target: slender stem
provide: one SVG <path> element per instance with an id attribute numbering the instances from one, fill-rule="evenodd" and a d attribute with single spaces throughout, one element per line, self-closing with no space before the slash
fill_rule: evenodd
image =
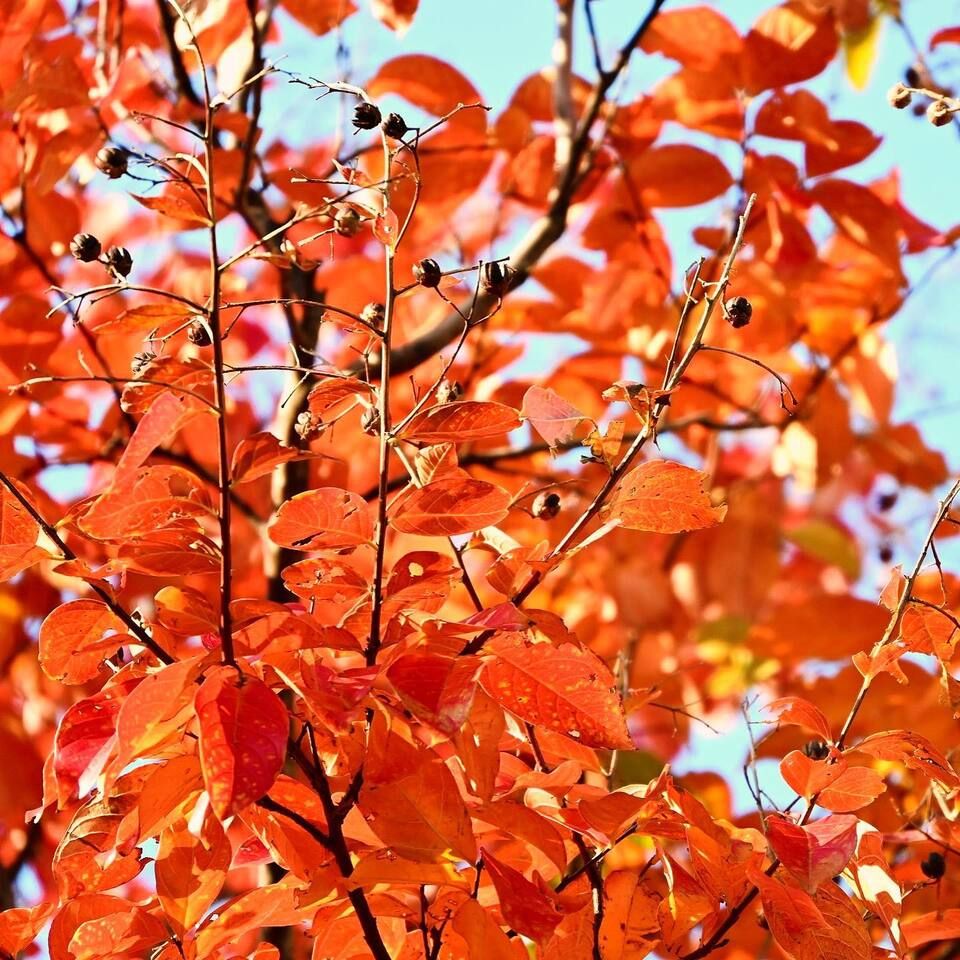
<path id="1" fill-rule="evenodd" d="M 94 582 L 86 581 L 89 585 L 140 642 L 147 648 L 164 664 L 174 663 L 174 658 L 163 649 L 137 620 L 124 608 L 116 600 L 109 592 Z M 66 560 L 77 560 L 77 555 L 67 544 L 52 525 L 48 523 L 28 499 L 20 491 L 14 482 L 4 473 L 0 471 L 0 482 L 40 526 L 46 535 L 59 549 Z"/>

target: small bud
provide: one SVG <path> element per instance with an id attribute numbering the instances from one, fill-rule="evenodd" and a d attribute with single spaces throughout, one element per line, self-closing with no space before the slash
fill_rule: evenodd
<path id="1" fill-rule="evenodd" d="M 97 154 L 95 160 L 96 167 L 110 179 L 117 179 L 121 177 L 127 172 L 128 164 L 128 156 L 127 151 L 119 147 L 107 145 L 103 147 Z"/>
<path id="2" fill-rule="evenodd" d="M 499 298 L 508 292 L 513 272 L 507 267 L 498 262 L 489 262 L 483 264 L 481 268 L 480 285 L 487 292 Z"/>
<path id="3" fill-rule="evenodd" d="M 534 500 L 531 507 L 531 511 L 534 517 L 543 520 L 550 520 L 557 516 L 560 511 L 561 505 L 561 500 L 558 494 L 554 492 L 541 492 Z"/>
<path id="4" fill-rule="evenodd" d="M 912 98 L 912 91 L 902 83 L 899 82 L 890 87 L 887 93 L 887 99 L 889 104 L 896 109 L 903 109 L 910 105 Z"/>
<path id="5" fill-rule="evenodd" d="M 294 430 L 301 440 L 308 441 L 320 435 L 323 431 L 325 426 L 321 418 L 307 409 L 298 414 L 297 420 L 294 426 Z"/>
<path id="6" fill-rule="evenodd" d="M 138 375 L 157 357 L 152 351 L 144 351 L 134 355 L 131 361 L 131 369 L 134 375 Z"/>
<path id="7" fill-rule="evenodd" d="M 898 492 L 894 490 L 881 494 L 878 498 L 878 509 L 882 512 L 886 512 L 893 508 L 897 501 L 898 497 Z"/>
<path id="8" fill-rule="evenodd" d="M 881 544 L 878 551 L 878 556 L 881 562 L 885 564 L 889 564 L 893 560 L 894 552 L 892 545 L 886 542 Z"/>
<path id="9" fill-rule="evenodd" d="M 356 236 L 361 228 L 363 222 L 361 216 L 355 208 L 348 206 L 339 207 L 334 217 L 334 230 L 338 235 L 349 238 Z"/>
<path id="10" fill-rule="evenodd" d="M 71 241 L 69 247 L 71 255 L 77 260 L 81 262 L 91 262 L 95 261 L 99 258 L 101 251 L 101 244 L 98 238 L 91 234 L 81 233 L 74 236 Z"/>
<path id="11" fill-rule="evenodd" d="M 412 268 L 412 273 L 416 282 L 422 286 L 429 288 L 436 288 L 439 284 L 443 275 L 440 267 L 436 260 L 429 258 L 425 258 L 415 263 Z"/>
<path id="12" fill-rule="evenodd" d="M 118 280 L 128 276 L 132 268 L 133 262 L 131 254 L 126 248 L 120 247 L 111 247 L 106 253 L 106 264 L 107 268 Z"/>
<path id="13" fill-rule="evenodd" d="M 354 127 L 358 130 L 369 130 L 373 129 L 379 125 L 381 121 L 381 113 L 375 104 L 365 101 L 361 101 L 355 107 L 352 122 Z"/>
<path id="14" fill-rule="evenodd" d="M 750 322 L 752 315 L 752 306 L 749 300 L 742 296 L 736 296 L 727 300 L 724 306 L 724 311 L 727 319 L 731 326 L 736 329 L 742 328 Z"/>
<path id="15" fill-rule="evenodd" d="M 382 127 L 387 136 L 399 140 L 406 134 L 409 129 L 403 117 L 399 113 L 391 112 L 383 122 Z"/>
<path id="16" fill-rule="evenodd" d="M 372 435 L 378 435 L 380 431 L 380 418 L 379 411 L 374 407 L 370 407 L 364 414 L 361 419 L 361 427 L 365 433 Z"/>
<path id="17" fill-rule="evenodd" d="M 804 744 L 803 749 L 804 754 L 811 759 L 817 761 L 826 759 L 830 753 L 830 749 L 827 743 L 823 740 L 819 738 L 815 738 Z"/>
<path id="18" fill-rule="evenodd" d="M 375 329 L 379 330 L 383 329 L 385 318 L 385 308 L 383 304 L 375 302 L 370 302 L 364 306 L 360 314 L 361 319 Z"/>
<path id="19" fill-rule="evenodd" d="M 449 381 L 445 379 L 438 385 L 436 392 L 436 399 L 438 404 L 445 404 L 455 402 L 459 400 L 463 393 L 462 385 L 457 381 Z"/>
<path id="20" fill-rule="evenodd" d="M 188 328 L 187 335 L 188 340 L 195 345 L 200 346 L 208 346 L 212 342 L 209 330 L 206 324 L 199 319 L 192 322 Z"/>
<path id="21" fill-rule="evenodd" d="M 949 124 L 952 120 L 953 116 L 953 112 L 949 103 L 944 99 L 936 99 L 929 104 L 926 111 L 926 116 L 929 122 L 935 126 L 943 126 Z"/>
<path id="22" fill-rule="evenodd" d="M 946 869 L 946 863 L 945 858 L 940 852 L 931 852 L 921 863 L 921 870 L 926 877 L 933 880 L 939 880 L 945 875 Z"/>

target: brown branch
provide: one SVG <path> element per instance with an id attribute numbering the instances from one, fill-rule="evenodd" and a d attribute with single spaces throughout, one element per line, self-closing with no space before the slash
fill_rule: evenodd
<path id="1" fill-rule="evenodd" d="M 93 590 L 125 625 L 141 644 L 147 648 L 164 664 L 174 663 L 174 658 L 165 651 L 136 619 L 122 607 L 110 593 L 97 584 L 86 581 Z M 0 471 L 0 481 L 43 530 L 46 535 L 58 548 L 66 560 L 78 560 L 77 554 L 65 542 L 54 527 L 48 523 L 34 506 L 20 491 L 16 484 L 4 473 Z"/>

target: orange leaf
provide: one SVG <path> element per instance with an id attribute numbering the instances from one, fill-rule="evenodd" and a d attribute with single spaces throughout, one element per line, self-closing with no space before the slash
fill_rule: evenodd
<path id="1" fill-rule="evenodd" d="M 858 743 L 854 749 L 880 759 L 898 761 L 949 788 L 960 786 L 960 778 L 944 755 L 925 737 L 915 732 L 903 730 L 894 730 L 871 735 Z"/>
<path id="2" fill-rule="evenodd" d="M 32 564 L 48 556 L 46 552 L 36 547 L 40 526 L 4 484 L 0 486 L 0 580 L 8 580 Z M 27 496 L 18 483 L 18 489 Z"/>
<path id="3" fill-rule="evenodd" d="M 373 0 L 372 5 L 373 15 L 393 31 L 401 35 L 410 27 L 419 4 L 419 0 Z"/>
<path id="4" fill-rule="evenodd" d="M 419 862 L 435 862 L 451 855 L 473 862 L 476 858 L 476 847 L 469 816 L 453 776 L 444 763 L 433 759 L 423 759 L 409 775 L 387 782 L 365 782 L 359 798 L 359 806 L 373 831 L 384 843 L 402 857 Z"/>
<path id="5" fill-rule="evenodd" d="M 515 410 L 503 404 L 494 402 L 463 401 L 434 406 L 421 412 L 408 424 L 401 435 L 405 439 L 430 444 L 449 442 L 462 442 L 501 436 L 519 427 L 522 423 Z"/>
<path id="6" fill-rule="evenodd" d="M 200 726 L 199 749 L 205 786 L 216 814 L 222 821 L 267 793 L 281 771 L 286 755 L 289 719 L 282 701 L 263 681 L 249 675 L 239 675 L 234 668 L 224 667 L 209 673 L 197 692 L 194 703 Z"/>
<path id="7" fill-rule="evenodd" d="M 283 445 L 271 432 L 259 432 L 243 439 L 234 450 L 232 459 L 231 474 L 233 484 L 249 482 L 271 473 L 275 466 L 288 462 L 309 457 L 310 453 L 294 447 Z"/>
<path id="8" fill-rule="evenodd" d="M 701 204 L 722 195 L 732 186 L 733 180 L 728 170 L 715 155 L 700 148 L 684 144 L 670 144 L 646 150 L 630 163 L 630 173 L 645 205 L 649 207 L 683 207 Z"/>
<path id="9" fill-rule="evenodd" d="M 358 9 L 352 0 L 282 0 L 282 6 L 297 20 L 318 36 L 322 36 L 335 28 Z"/>
<path id="10" fill-rule="evenodd" d="M 822 883 L 829 881 L 843 870 L 853 854 L 856 846 L 857 817 L 849 815 L 831 815 L 821 820 L 802 826 L 780 816 L 772 816 L 767 819 L 766 835 L 774 852 L 784 866 L 804 887 L 809 893 L 815 892 Z"/>
<path id="11" fill-rule="evenodd" d="M 648 461 L 628 473 L 621 483 L 602 515 L 605 520 L 615 521 L 625 528 L 660 533 L 676 533 L 710 527 L 722 522 L 726 513 L 726 506 L 713 506 L 705 489 L 708 478 L 707 474 L 674 462 L 664 461 Z"/>
<path id="12" fill-rule="evenodd" d="M 599 932 L 599 946 L 603 960 L 616 960 L 628 956 L 639 960 L 650 953 L 660 941 L 659 911 L 662 898 L 645 888 L 635 871 L 619 870 L 608 875 L 604 882 L 604 910 Z"/>
<path id="13" fill-rule="evenodd" d="M 368 505 L 359 495 L 339 488 L 326 487 L 303 492 L 282 504 L 268 529 L 269 538 L 279 545 L 302 551 L 350 549 L 371 541 L 373 534 L 373 522 Z"/>
<path id="14" fill-rule="evenodd" d="M 155 865 L 157 894 L 167 919 L 180 936 L 195 926 L 218 897 L 223 886 L 232 857 L 231 846 L 218 820 L 214 816 L 207 814 L 198 835 L 193 834 L 184 819 L 162 831 Z"/>
<path id="15" fill-rule="evenodd" d="M 831 742 L 833 739 L 829 723 L 818 707 L 806 700 L 796 697 L 785 697 L 772 701 L 766 708 L 777 714 L 779 724 L 798 725 L 818 734 L 826 741 Z"/>
<path id="16" fill-rule="evenodd" d="M 508 513 L 511 501 L 510 493 L 491 483 L 462 476 L 455 476 L 434 481 L 421 488 L 409 487 L 399 495 L 392 505 L 390 522 L 397 531 L 424 536 L 448 536 L 471 532 L 500 522 Z"/>
<path id="17" fill-rule="evenodd" d="M 521 416 L 531 424 L 552 449 L 573 439 L 579 427 L 587 418 L 571 404 L 552 390 L 532 385 L 524 395 Z"/>
<path id="18" fill-rule="evenodd" d="M 549 643 L 529 643 L 511 639 L 491 642 L 486 649 L 495 655 L 488 661 L 481 678 L 484 689 L 503 706 L 522 719 L 566 735 L 587 746 L 611 749 L 633 749 L 627 729 L 623 706 L 612 674 L 596 655 L 573 644 L 556 647 Z"/>
<path id="19" fill-rule="evenodd" d="M 61 605 L 53 610 L 42 623 L 39 632 L 39 659 L 44 672 L 52 679 L 69 684 L 83 683 L 96 677 L 100 672 L 105 659 L 130 640 L 121 621 L 104 602 L 94 599 L 78 599 Z"/>
<path id="20" fill-rule="evenodd" d="M 740 56 L 743 41 L 735 27 L 721 14 L 709 6 L 691 6 L 676 10 L 664 10 L 658 13 L 644 34 L 640 46 L 646 53 L 660 53 L 696 71 L 709 72 L 716 68 L 722 59 Z M 689 39 L 694 35 L 698 37 L 698 42 L 692 44 Z"/>

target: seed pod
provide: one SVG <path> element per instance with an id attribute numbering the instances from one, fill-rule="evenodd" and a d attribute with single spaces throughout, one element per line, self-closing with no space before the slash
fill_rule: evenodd
<path id="1" fill-rule="evenodd" d="M 355 107 L 352 122 L 354 127 L 358 130 L 369 130 L 373 129 L 379 125 L 381 121 L 381 112 L 375 104 L 365 101 L 360 101 Z"/>
<path id="2" fill-rule="evenodd" d="M 827 743 L 823 740 L 819 738 L 815 738 L 804 744 L 803 749 L 804 754 L 811 759 L 817 761 L 826 759 L 830 753 L 830 749 Z"/>
<path id="3" fill-rule="evenodd" d="M 436 392 L 436 399 L 438 404 L 446 404 L 459 400 L 463 393 L 462 385 L 457 381 L 451 381 L 444 379 L 438 386 Z"/>
<path id="4" fill-rule="evenodd" d="M 334 229 L 338 235 L 346 237 L 354 237 L 359 231 L 362 225 L 362 218 L 355 208 L 348 206 L 339 207 L 334 217 Z"/>
<path id="5" fill-rule="evenodd" d="M 425 258 L 415 263 L 412 268 L 412 273 L 414 278 L 417 283 L 424 287 L 431 288 L 436 288 L 439 284 L 443 275 L 440 267 L 436 260 L 429 258 Z"/>
<path id="6" fill-rule="evenodd" d="M 71 241 L 69 247 L 71 255 L 77 260 L 81 262 L 92 262 L 97 260 L 101 253 L 101 244 L 98 238 L 91 234 L 81 233 L 74 236 Z"/>
<path id="7" fill-rule="evenodd" d="M 138 375 L 157 357 L 152 351 L 143 351 L 134 355 L 131 361 L 131 370 L 134 375 Z"/>
<path id="8" fill-rule="evenodd" d="M 96 167 L 110 179 L 117 179 L 121 177 L 127 172 L 128 164 L 128 156 L 127 151 L 120 147 L 107 145 L 103 147 L 96 155 L 95 162 Z"/>
<path id="9" fill-rule="evenodd" d="M 106 251 L 106 265 L 109 271 L 118 279 L 122 279 L 129 275 L 133 264 L 132 256 L 126 248 L 120 247 L 112 247 Z"/>
<path id="10" fill-rule="evenodd" d="M 921 863 L 921 870 L 926 877 L 933 880 L 939 880 L 945 875 L 946 869 L 946 863 L 945 858 L 940 852 L 931 852 Z"/>
<path id="11" fill-rule="evenodd" d="M 905 70 L 904 77 L 906 85 L 913 88 L 924 86 L 923 79 L 920 72 L 915 65 L 911 65 Z"/>
<path id="12" fill-rule="evenodd" d="M 403 117 L 395 112 L 391 112 L 383 122 L 382 127 L 387 136 L 398 140 L 402 138 L 409 129 Z"/>
<path id="13" fill-rule="evenodd" d="M 561 505 L 561 500 L 558 494 L 554 492 L 541 492 L 534 500 L 531 506 L 531 511 L 534 517 L 543 520 L 550 520 L 557 516 L 560 511 Z"/>
<path id="14" fill-rule="evenodd" d="M 377 408 L 371 406 L 364 414 L 361 419 L 361 426 L 365 433 L 376 436 L 380 431 L 380 416 Z"/>
<path id="15" fill-rule="evenodd" d="M 896 109 L 903 109 L 910 105 L 912 98 L 912 91 L 902 83 L 898 82 L 891 87 L 887 93 L 887 99 L 889 104 Z"/>
<path id="16" fill-rule="evenodd" d="M 320 417 L 307 410 L 300 413 L 294 426 L 295 432 L 304 442 L 318 436 L 323 432 L 324 424 Z"/>
<path id="17" fill-rule="evenodd" d="M 207 346 L 211 344 L 212 340 L 207 325 L 199 319 L 192 322 L 188 328 L 187 337 L 190 342 L 198 346 Z"/>
<path id="18" fill-rule="evenodd" d="M 360 314 L 361 319 L 374 328 L 378 330 L 383 329 L 385 318 L 385 308 L 383 304 L 375 302 L 370 302 L 364 306 Z"/>
<path id="19" fill-rule="evenodd" d="M 881 544 L 878 551 L 878 556 L 881 562 L 885 564 L 889 564 L 893 560 L 894 552 L 892 545 L 886 542 Z"/>
<path id="20" fill-rule="evenodd" d="M 882 512 L 886 512 L 893 508 L 897 501 L 898 497 L 898 492 L 894 490 L 881 494 L 878 498 L 878 509 Z"/>
<path id="21" fill-rule="evenodd" d="M 953 114 L 950 105 L 945 99 L 936 99 L 929 104 L 926 111 L 926 115 L 929 122 L 935 126 L 943 126 L 952 122 Z"/>
<path id="22" fill-rule="evenodd" d="M 512 271 L 498 262 L 489 262 L 482 264 L 480 278 L 480 285 L 487 292 L 499 298 L 508 292 L 512 276 Z"/>
<path id="23" fill-rule="evenodd" d="M 737 329 L 744 327 L 750 322 L 752 315 L 752 306 L 749 300 L 742 296 L 736 296 L 727 300 L 724 306 L 724 311 L 727 319 L 731 326 Z"/>

